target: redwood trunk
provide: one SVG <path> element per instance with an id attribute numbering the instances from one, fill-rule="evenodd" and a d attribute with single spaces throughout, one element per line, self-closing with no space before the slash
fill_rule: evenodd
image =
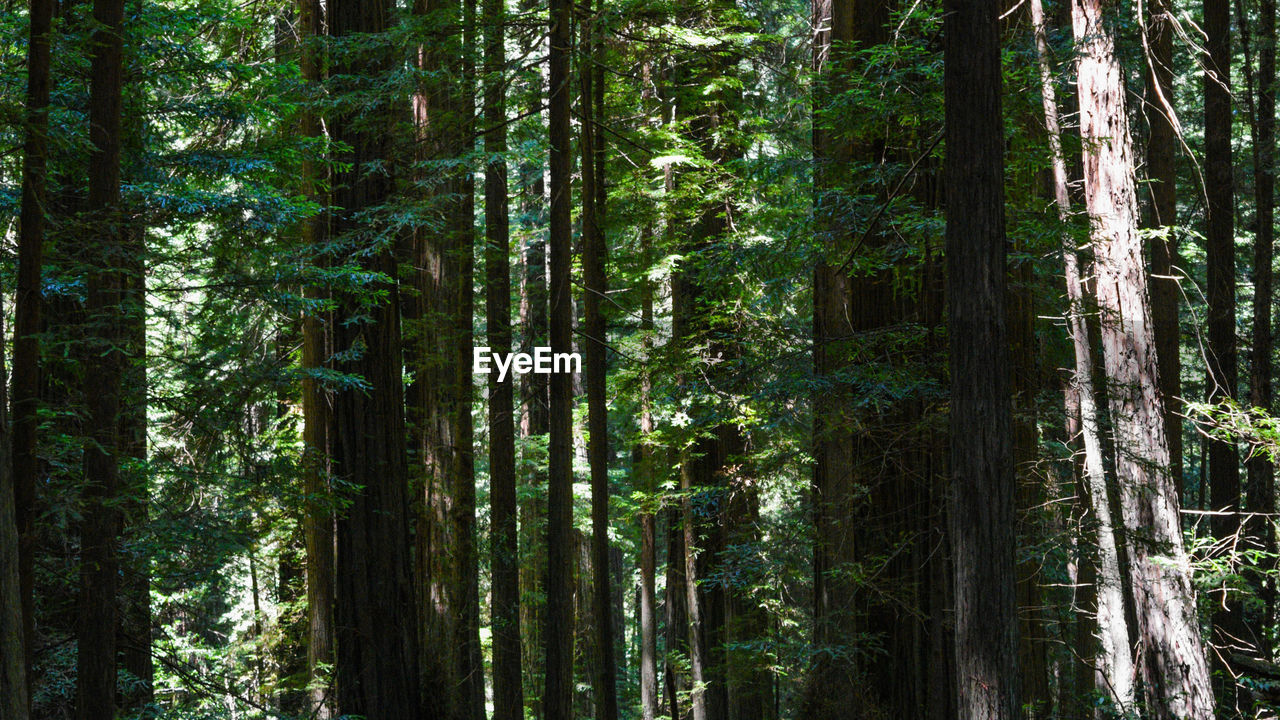
<path id="1" fill-rule="evenodd" d="M 337 523 L 335 618 L 337 712 L 377 720 L 398 720 L 421 717 L 418 640 L 409 546 L 408 493 L 399 315 L 394 284 L 384 281 L 376 288 L 390 294 L 390 300 L 373 303 L 348 291 L 335 292 L 334 346 L 343 359 L 335 362 L 335 370 L 362 377 L 368 388 L 342 387 L 333 394 L 332 448 L 334 469 L 352 488 Z M 334 113 L 328 124 L 334 140 L 351 149 L 338 158 L 344 164 L 335 172 L 332 214 L 334 235 L 345 236 L 368 227 L 358 216 L 388 199 L 391 181 L 372 167 L 390 159 L 385 134 L 362 122 L 349 110 Z M 332 0 L 328 6 L 331 35 L 341 38 L 361 33 L 382 33 L 388 29 L 392 8 L 383 0 Z M 335 62 L 334 73 L 377 74 L 390 70 L 392 59 L 382 54 Z M 361 269 L 395 278 L 397 265 L 391 249 L 384 246 L 358 256 Z M 394 107 L 363 109 L 391 116 Z"/>
<path id="2" fill-rule="evenodd" d="M 27 63 L 26 128 L 22 177 L 22 192 L 19 224 L 12 390 L 12 455 L 11 466 L 14 496 L 14 509 L 17 535 L 18 587 L 16 592 L 21 610 L 23 640 L 21 645 L 29 653 L 34 653 L 34 528 L 38 462 L 36 453 L 40 380 L 40 349 L 38 336 L 41 324 L 43 251 L 47 198 L 48 112 L 50 97 L 50 43 L 55 0 L 31 0 L 29 16 L 30 28 Z M 24 665 L 23 676 L 30 680 L 33 658 L 28 653 L 19 659 Z M 23 687 L 24 703 L 29 702 L 30 687 Z"/>
<path id="3" fill-rule="evenodd" d="M 493 639 L 493 679 L 494 709 L 493 720 L 522 720 L 524 716 L 521 660 L 519 564 L 513 377 L 498 381 L 497 374 L 489 374 L 490 564 L 492 591 L 491 620 Z M 488 342 L 494 353 L 508 353 L 512 350 L 510 253 L 508 203 L 507 147 L 504 72 L 505 68 L 504 3 L 500 0 L 486 0 L 483 7 L 484 45 L 484 88 L 485 154 L 489 159 L 485 169 L 486 309 Z"/>
<path id="4" fill-rule="evenodd" d="M 1123 80 L 1111 28 L 1104 22 L 1101 0 L 1073 0 L 1073 30 L 1079 48 L 1078 79 L 1086 205 L 1092 219 L 1097 261 L 1097 293 L 1109 403 L 1116 436 L 1116 465 L 1125 527 L 1143 528 L 1145 532 L 1131 535 L 1130 577 L 1143 657 L 1141 664 L 1148 710 L 1156 720 L 1208 720 L 1213 715 L 1213 699 L 1204 649 L 1196 619 L 1195 598 L 1182 539 L 1175 482 L 1170 474 L 1147 285 L 1138 228 L 1132 147 L 1126 112 Z"/>
<path id="5" fill-rule="evenodd" d="M 1078 418 L 1078 426 L 1072 430 L 1081 437 L 1084 453 L 1081 470 L 1096 528 L 1096 637 L 1100 650 L 1095 658 L 1092 688 L 1124 710 L 1132 707 L 1134 699 L 1133 658 L 1129 646 L 1129 632 L 1125 613 L 1122 576 L 1108 485 L 1106 480 L 1101 430 L 1093 380 L 1095 365 L 1086 321 L 1084 292 L 1075 242 L 1071 235 L 1064 233 L 1061 248 L 1068 301 L 1067 319 L 1074 353 L 1074 370 L 1068 396 L 1069 418 Z M 1060 221 L 1066 222 L 1070 214 L 1066 159 L 1062 151 L 1060 124 L 1048 49 L 1047 33 L 1041 0 L 1031 0 L 1030 10 L 1036 38 L 1045 121 L 1052 158 L 1054 196 Z"/>
<path id="6" fill-rule="evenodd" d="M 546 647 L 544 706 L 544 720 L 570 720 L 573 716 L 574 579 L 572 429 L 573 377 L 566 373 L 550 374 L 549 461 L 547 528 L 546 622 L 544 639 Z M 570 69 L 572 5 L 568 0 L 549 0 L 550 50 L 549 60 L 550 222 L 549 234 L 550 274 L 549 323 L 551 352 L 566 353 L 573 351 L 572 325 L 573 307 L 571 280 L 572 250 L 571 186 Z"/>
<path id="7" fill-rule="evenodd" d="M 93 13 L 96 28 L 91 39 L 89 194 L 87 208 L 93 224 L 93 239 L 87 287 L 87 313 L 90 324 L 85 371 L 89 442 L 84 451 L 85 490 L 81 538 L 80 598 L 77 637 L 77 710 L 80 720 L 108 719 L 115 714 L 117 647 L 115 632 L 118 594 L 120 516 L 118 508 L 119 460 L 122 449 L 119 434 L 120 402 L 124 369 L 123 269 L 120 257 L 127 249 L 122 232 L 120 193 L 121 122 L 123 61 L 123 0 L 94 0 Z"/>

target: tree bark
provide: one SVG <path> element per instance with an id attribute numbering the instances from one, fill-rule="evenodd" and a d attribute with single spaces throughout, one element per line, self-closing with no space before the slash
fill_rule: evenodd
<path id="1" fill-rule="evenodd" d="M 473 301 L 474 179 L 470 166 L 474 129 L 474 67 L 470 39 L 474 31 L 474 0 L 418 0 L 414 10 L 434 25 L 419 53 L 418 64 L 429 80 L 414 101 L 415 119 L 426 153 L 420 160 L 457 162 L 437 173 L 429 201 L 444 227 L 418 229 L 414 237 L 417 316 L 410 359 L 416 378 L 409 391 L 416 449 L 425 467 L 424 516 L 419 518 L 417 539 L 420 605 L 424 610 L 422 636 L 422 669 L 443 682 L 448 720 L 482 720 L 484 712 L 484 677 L 479 636 L 479 559 L 476 530 L 476 497 L 473 450 L 471 361 Z"/>
<path id="2" fill-rule="evenodd" d="M 950 288 L 948 322 L 951 345 L 951 450 L 952 496 L 949 516 L 954 568 L 956 629 L 957 706 L 961 720 L 1012 720 L 1020 715 L 1018 672 L 1018 629 L 1015 564 L 1014 500 L 1016 491 L 1012 449 L 1012 403 L 1007 337 L 1003 132 L 998 4 L 993 0 L 947 0 L 945 25 L 946 203 L 946 253 Z"/>
<path id="3" fill-rule="evenodd" d="M 549 375 L 550 396 L 546 595 L 544 719 L 549 720 L 570 720 L 573 712 L 573 628 L 573 570 L 574 566 L 573 523 L 573 485 L 572 448 L 573 378 L 565 372 Z M 573 305 L 571 281 L 572 249 L 572 188 L 570 106 L 570 57 L 572 50 L 572 6 L 568 0 L 549 0 L 550 37 L 549 128 L 550 153 L 550 225 L 549 234 L 550 274 L 549 320 L 551 353 L 567 353 L 573 350 L 572 326 Z"/>
<path id="4" fill-rule="evenodd" d="M 653 284 L 648 276 L 653 227 L 646 225 L 641 234 L 641 267 L 646 269 L 639 279 L 641 302 L 641 346 L 639 440 L 635 450 L 637 487 L 645 495 L 639 511 L 640 537 L 640 582 L 638 603 L 640 656 L 639 665 L 641 720 L 655 720 L 659 713 L 657 675 L 656 567 L 656 497 L 657 485 L 654 474 L 653 448 L 650 437 L 654 430 L 652 407 L 652 379 L 650 361 L 654 343 L 654 317 Z"/>
<path id="5" fill-rule="evenodd" d="M 1237 366 L 1234 221 L 1234 186 L 1231 143 L 1232 119 L 1230 69 L 1230 5 L 1228 0 L 1204 0 L 1204 26 L 1207 54 L 1204 67 L 1205 172 L 1207 204 L 1206 242 L 1208 343 L 1206 385 L 1207 400 L 1214 405 L 1237 398 L 1238 371 Z M 1209 439 L 1209 473 L 1210 501 L 1213 509 L 1227 514 L 1214 516 L 1211 525 L 1216 538 L 1226 538 L 1240 532 L 1241 489 L 1238 450 L 1234 440 L 1220 437 Z M 1214 642 L 1224 646 L 1241 641 L 1245 633 L 1240 599 L 1224 590 L 1214 614 Z M 1228 696 L 1233 695 L 1233 682 L 1222 685 Z M 1222 697 L 1221 702 L 1233 707 L 1230 697 Z"/>
<path id="6" fill-rule="evenodd" d="M 36 455 L 40 377 L 40 348 L 38 336 L 41 326 L 43 253 L 47 203 L 48 110 L 50 99 L 50 50 L 54 0 L 31 0 L 29 8 L 30 29 L 27 62 L 26 120 L 18 244 L 15 326 L 13 353 L 12 440 L 11 479 L 14 484 L 14 508 L 17 537 L 18 598 L 21 609 L 23 646 L 29 654 L 35 646 L 34 623 L 34 526 L 38 463 Z M 26 655 L 21 658 L 24 677 L 30 681 L 33 657 Z M 24 704 L 29 704 L 30 687 L 23 688 Z"/>
<path id="7" fill-rule="evenodd" d="M 1150 130 L 1147 141 L 1146 156 L 1151 208 L 1145 227 L 1158 231 L 1151 242 L 1151 303 L 1162 398 L 1165 404 L 1165 431 L 1170 453 L 1170 470 L 1180 497 L 1183 487 L 1183 445 L 1180 409 L 1181 381 L 1179 305 L 1182 291 L 1174 275 L 1180 262 L 1178 254 L 1179 239 L 1176 232 L 1177 174 L 1175 162 L 1177 131 L 1170 110 L 1174 101 L 1172 43 L 1174 30 L 1170 0 L 1151 0 L 1146 25 L 1148 64 L 1146 78 L 1148 99 L 1145 106 Z"/>
<path id="8" fill-rule="evenodd" d="M 336 370 L 361 377 L 368 388 L 345 387 L 333 392 L 332 457 L 335 470 L 352 488 L 336 527 L 335 620 L 337 711 L 374 720 L 402 720 L 422 717 L 417 626 L 409 548 L 408 492 L 399 318 L 394 254 L 384 241 L 357 257 L 362 270 L 383 275 L 373 288 L 388 293 L 391 301 L 374 301 L 350 291 L 335 291 L 334 346 L 341 359 L 334 363 Z M 334 176 L 332 214 L 334 236 L 347 237 L 369 229 L 361 214 L 387 200 L 392 182 L 374 167 L 390 160 L 386 133 L 370 126 L 370 117 L 394 117 L 397 109 L 392 100 L 382 100 L 359 110 L 343 108 L 328 119 L 333 139 L 350 149 L 337 158 L 341 163 Z M 387 31 L 393 10 L 385 0 L 332 0 L 328 6 L 330 32 L 336 39 Z M 391 70 L 392 58 L 381 48 L 359 59 L 349 54 L 335 58 L 333 73 L 377 75 Z"/>
<path id="9" fill-rule="evenodd" d="M 320 306 L 327 296 L 325 289 L 309 283 L 303 290 L 309 304 L 302 319 L 302 367 L 303 455 L 304 489 L 307 499 L 304 511 L 303 528 L 306 551 L 306 589 L 308 624 L 307 665 L 309 710 L 317 720 L 329 720 L 333 715 L 332 684 L 325 668 L 334 662 L 334 519 L 332 505 L 332 489 L 329 484 L 331 445 L 329 431 L 332 420 L 327 410 L 329 397 L 318 376 L 329 354 L 329 332 Z M 321 48 L 317 45 L 324 36 L 324 7 L 319 0 L 299 0 L 297 22 L 300 38 L 299 64 L 303 81 L 312 92 L 318 89 L 323 77 Z M 312 263 L 324 265 L 321 248 L 327 236 L 328 198 L 319 188 L 320 171 L 315 162 L 304 156 L 299 175 L 301 195 L 322 207 L 316 214 L 304 220 L 301 227 L 301 241 L 313 255 Z M 303 137 L 317 141 L 323 137 L 319 115 L 311 107 L 304 105 L 299 130 Z"/>
<path id="10" fill-rule="evenodd" d="M 590 467 L 592 532 L 591 553 L 594 630 L 597 663 L 593 675 L 596 720 L 617 720 L 617 679 L 609 554 L 609 481 L 608 412 L 606 392 L 607 358 L 607 326 L 602 307 L 607 291 L 607 246 L 601 222 L 600 192 L 603 188 L 603 166 L 598 148 L 602 143 L 598 127 L 605 119 L 595 117 L 595 94 L 596 66 L 602 62 L 599 50 L 603 45 L 598 16 L 583 19 L 579 53 L 581 186 L 583 250 L 583 353 L 588 412 L 588 458 Z"/>
<path id="11" fill-rule="evenodd" d="M 1072 237 L 1064 232 L 1061 248 L 1068 301 L 1067 319 L 1074 352 L 1074 368 L 1071 393 L 1079 420 L 1078 432 L 1084 448 L 1082 472 L 1096 526 L 1097 581 L 1096 635 L 1100 650 L 1094 661 L 1096 668 L 1094 689 L 1109 699 L 1122 711 L 1132 707 L 1135 699 L 1132 654 L 1129 647 L 1129 632 L 1125 613 L 1122 576 L 1117 542 L 1105 472 L 1099 417 L 1093 380 L 1094 366 L 1093 351 L 1085 318 L 1086 307 L 1077 251 Z M 1070 212 L 1066 159 L 1062 149 L 1060 124 L 1052 71 L 1050 66 L 1046 27 L 1041 0 L 1031 0 L 1030 7 L 1038 55 L 1045 121 L 1052 158 L 1054 196 L 1060 221 L 1067 222 Z"/>
<path id="12" fill-rule="evenodd" d="M 117 508 L 121 446 L 119 425 L 124 357 L 123 277 L 122 254 L 128 250 L 122 232 L 120 173 L 123 66 L 123 0 L 95 0 L 92 10 L 96 27 L 91 38 L 89 129 L 90 142 L 88 211 L 91 216 L 93 239 L 87 285 L 87 312 L 90 328 L 87 339 L 85 377 L 90 442 L 84 447 L 84 508 L 81 529 L 81 556 L 77 668 L 77 713 L 80 720 L 96 720 L 115 716 L 117 647 L 115 634 L 118 587 L 120 516 Z"/>
<path id="13" fill-rule="evenodd" d="M 12 431 L 8 415 L 8 392 L 3 354 L 0 352 L 0 717 L 13 720 L 29 720 L 29 696 L 26 675 L 26 642 L 21 593 L 19 547 L 15 508 L 14 477 L 12 466 Z M 0 346 L 3 346 L 3 307 L 0 303 Z"/>
<path id="14" fill-rule="evenodd" d="M 493 676 L 494 720 L 522 720 L 524 716 L 521 661 L 519 565 L 518 540 L 513 377 L 499 382 L 496 373 L 489 376 L 490 552 L 490 566 L 492 590 Z M 485 0 L 483 8 L 484 46 L 484 87 L 485 155 L 488 159 L 485 171 L 486 307 L 488 341 L 494 353 L 512 352 L 510 253 L 508 205 L 505 75 L 505 8 L 502 0 Z"/>
<path id="15" fill-rule="evenodd" d="M 1169 461 L 1141 242 L 1136 230 L 1137 212 L 1131 141 L 1126 114 L 1123 79 L 1110 26 L 1104 22 L 1101 0 L 1072 0 L 1073 30 L 1079 48 L 1078 79 L 1086 206 L 1092 220 L 1097 261 L 1097 291 L 1109 401 L 1116 440 L 1116 465 L 1124 527 L 1144 530 L 1130 534 L 1131 550 L 1129 570 L 1143 658 L 1141 665 L 1148 710 L 1156 720 L 1207 720 L 1213 715 L 1213 699 L 1204 649 L 1199 633 L 1187 559 L 1183 546 L 1174 479 L 1169 474 Z"/>
<path id="16" fill-rule="evenodd" d="M 1272 327 L 1274 234 L 1275 78 L 1275 0 L 1261 0 L 1258 17 L 1258 63 L 1256 89 L 1250 50 L 1250 34 L 1243 2 L 1235 3 L 1244 59 L 1243 67 L 1246 83 L 1245 97 L 1252 137 L 1255 210 L 1253 327 L 1250 382 L 1250 403 L 1270 413 L 1273 400 L 1272 379 L 1272 358 L 1274 343 Z M 1275 512 L 1274 465 L 1264 452 L 1253 451 L 1246 460 L 1247 471 L 1245 537 L 1251 548 L 1267 553 L 1275 553 L 1274 526 L 1267 517 Z M 1270 657 L 1270 644 L 1266 630 L 1274 605 L 1274 583 L 1266 577 L 1267 566 L 1260 567 L 1252 561 L 1247 561 L 1246 575 L 1262 602 L 1262 612 L 1250 612 L 1245 615 L 1246 642 L 1255 657 Z"/>

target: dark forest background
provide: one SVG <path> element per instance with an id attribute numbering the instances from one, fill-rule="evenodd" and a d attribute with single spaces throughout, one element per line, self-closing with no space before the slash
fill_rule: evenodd
<path id="1" fill-rule="evenodd" d="M 615 720 L 1273 718 L 1280 704 L 1274 315 L 1276 0 L 812 0 L 0 0 L 0 718 Z M 580 353 L 581 373 L 473 375 L 473 348 Z"/>

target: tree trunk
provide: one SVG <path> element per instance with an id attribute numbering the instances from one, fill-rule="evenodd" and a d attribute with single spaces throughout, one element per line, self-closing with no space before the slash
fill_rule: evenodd
<path id="1" fill-rule="evenodd" d="M 334 469 L 352 488 L 336 528 L 335 611 L 337 712 L 379 720 L 421 717 L 418 641 L 409 544 L 408 493 L 400 337 L 396 285 L 384 280 L 373 288 L 389 294 L 390 300 L 371 304 L 369 298 L 349 291 L 335 292 L 336 307 L 333 328 L 337 371 L 362 377 L 368 388 L 345 387 L 333 392 L 331 436 Z M 369 225 L 360 219 L 361 213 L 386 201 L 392 187 L 389 179 L 375 168 L 390 160 L 386 134 L 369 125 L 369 117 L 358 118 L 350 108 L 329 117 L 329 128 L 335 141 L 351 149 L 337 158 L 341 163 L 333 178 L 333 235 L 343 238 Z M 384 0 L 332 0 L 328 6 L 330 33 L 337 38 L 387 31 L 392 9 Z M 391 70 L 393 60 L 383 50 L 372 56 L 335 58 L 333 73 L 377 75 Z M 357 256 L 362 270 L 396 277 L 396 261 L 391 249 L 383 246 Z M 392 118 L 397 108 L 387 100 L 359 111 Z"/>
<path id="2" fill-rule="evenodd" d="M 1165 431 L 1170 453 L 1170 470 L 1180 497 L 1183 487 L 1182 457 L 1183 447 L 1180 409 L 1181 381 L 1179 305 L 1182 291 L 1174 275 L 1179 264 L 1177 226 L 1177 174 L 1175 160 L 1177 132 L 1171 112 L 1174 103 L 1172 42 L 1174 29 L 1170 0 L 1151 0 L 1146 28 L 1148 64 L 1146 76 L 1148 100 L 1144 105 L 1150 130 L 1147 142 L 1146 159 L 1152 210 L 1144 226 L 1158 231 L 1151 242 L 1151 305 L 1160 380 L 1160 391 L 1165 404 Z"/>
<path id="3" fill-rule="evenodd" d="M 946 191 L 946 253 L 950 288 L 948 321 L 951 344 L 951 449 L 952 497 L 949 515 L 955 577 L 955 643 L 959 718 L 966 720 L 1012 720 L 1020 715 L 1018 673 L 1018 629 L 1015 564 L 1015 479 L 1012 450 L 1012 415 L 1007 333 L 1003 134 L 998 4 L 993 0 L 948 0 L 945 25 Z"/>
<path id="4" fill-rule="evenodd" d="M 12 437 L 8 414 L 8 393 L 3 353 L 0 353 L 0 717 L 13 720 L 29 720 L 29 697 L 26 675 L 26 644 L 20 583 L 19 538 L 16 525 L 14 479 L 11 461 Z M 3 307 L 0 303 L 0 347 L 4 345 L 3 318 Z"/>
<path id="5" fill-rule="evenodd" d="M 1237 367 L 1234 222 L 1234 189 L 1231 142 L 1232 121 L 1230 69 L 1230 6 L 1228 0 L 1204 0 L 1204 29 L 1206 40 L 1205 74 L 1204 79 L 1205 157 L 1207 220 L 1205 236 L 1207 268 L 1207 311 L 1208 341 L 1206 387 L 1207 401 L 1216 404 L 1236 399 L 1238 376 Z M 1240 532 L 1241 491 L 1238 450 L 1233 439 L 1212 438 L 1209 447 L 1209 473 L 1210 501 L 1213 509 L 1228 514 L 1213 516 L 1212 528 L 1216 537 L 1225 539 Z M 1245 637 L 1240 598 L 1225 592 L 1215 604 L 1214 625 L 1215 642 L 1224 647 Z M 1222 690 L 1229 696 L 1220 699 L 1227 706 L 1233 706 L 1234 683 L 1225 683 Z"/>
<path id="6" fill-rule="evenodd" d="M 1169 474 L 1168 453 L 1141 243 L 1136 229 L 1137 213 L 1131 141 L 1127 122 L 1122 71 L 1114 53 L 1114 38 L 1103 17 L 1101 0 L 1073 0 L 1073 31 L 1079 48 L 1078 79 L 1086 205 L 1092 220 L 1097 259 L 1097 290 L 1110 409 L 1116 437 L 1116 464 L 1124 526 L 1145 529 L 1145 533 L 1131 535 L 1130 575 L 1139 635 L 1144 653 L 1141 665 L 1148 710 L 1156 720 L 1208 720 L 1213 715 L 1213 699 L 1206 659 L 1197 624 L 1193 589 L 1182 540 L 1174 479 Z"/>
<path id="7" fill-rule="evenodd" d="M 328 295 L 323 288 L 312 284 L 304 287 L 304 296 L 309 303 L 302 320 L 302 342 L 303 480 L 307 501 L 304 509 L 303 528 L 306 550 L 306 589 L 308 622 L 307 665 L 309 710 L 317 720 L 329 720 L 333 715 L 332 684 L 325 668 L 334 662 L 334 519 L 332 505 L 332 489 L 329 484 L 331 445 L 329 434 L 332 419 L 327 411 L 328 395 L 318 377 L 330 352 L 330 334 L 319 306 Z M 319 0 L 299 0 L 297 24 L 300 37 L 299 63 L 303 82 L 314 91 L 323 80 L 321 49 L 316 45 L 324 35 L 324 7 Z M 302 221 L 300 240 L 312 254 L 312 262 L 323 266 L 322 247 L 327 235 L 328 199 L 319 189 L 320 171 L 315 162 L 305 155 L 300 170 L 300 193 L 322 207 L 316 214 Z M 300 119 L 300 133 L 306 138 L 317 140 L 323 137 L 320 120 L 314 108 L 304 106 Z"/>
<path id="8" fill-rule="evenodd" d="M 1261 0 L 1258 18 L 1258 66 L 1256 92 L 1249 44 L 1250 36 L 1243 2 L 1236 0 L 1237 22 L 1240 29 L 1246 90 L 1245 96 L 1252 136 L 1255 207 L 1253 333 L 1250 382 L 1250 403 L 1270 413 L 1272 404 L 1272 356 L 1274 347 L 1272 326 L 1274 231 L 1275 73 L 1275 0 Z M 1275 544 L 1273 524 L 1267 517 L 1275 512 L 1274 466 L 1265 453 L 1254 451 L 1247 459 L 1246 512 L 1245 536 L 1251 549 L 1274 554 Z M 1267 627 L 1274 605 L 1274 583 L 1266 577 L 1267 568 L 1247 559 L 1247 577 L 1262 601 L 1262 612 L 1248 612 L 1245 618 L 1246 641 L 1255 657 L 1270 657 Z"/>
<path id="9" fill-rule="evenodd" d="M 638 603 L 640 656 L 639 665 L 641 720 L 655 720 L 659 714 L 657 674 L 656 565 L 656 528 L 657 484 L 654 472 L 654 449 L 649 438 L 654 429 L 652 406 L 652 378 L 650 360 L 654 344 L 654 317 L 653 284 L 648 275 L 651 262 L 652 225 L 641 230 L 641 267 L 645 269 L 639 278 L 641 301 L 641 344 L 639 440 L 636 447 L 636 485 L 644 496 L 639 512 L 640 536 L 640 582 Z M 678 715 L 672 714 L 672 720 L 678 720 Z"/>
<path id="10" fill-rule="evenodd" d="M 50 99 L 50 50 L 54 0 L 31 0 L 29 15 L 30 29 L 27 63 L 26 120 L 18 244 L 15 322 L 13 353 L 12 442 L 11 479 L 14 484 L 14 512 L 19 544 L 17 548 L 18 587 L 16 591 L 22 618 L 22 646 L 29 653 L 34 653 L 34 528 L 38 462 L 36 453 L 40 380 L 40 345 L 43 253 L 47 203 L 48 111 Z M 33 657 L 21 656 L 24 677 L 30 681 Z M 30 703 L 30 687 L 23 689 L 23 705 Z"/>
<path id="11" fill-rule="evenodd" d="M 119 462 L 122 446 L 119 435 L 120 404 L 124 366 L 123 268 L 121 256 L 128 250 L 122 231 L 120 174 L 123 58 L 123 0 L 94 0 L 93 14 L 96 27 L 91 40 L 89 195 L 87 208 L 93 223 L 93 238 L 87 286 L 87 313 L 90 324 L 85 371 L 89 442 L 84 449 L 85 482 L 81 545 L 79 625 L 77 629 L 77 707 L 80 720 L 96 720 L 115 716 L 117 649 L 115 633 L 118 587 L 120 517 L 118 508 Z"/>
<path id="12" fill-rule="evenodd" d="M 597 147 L 602 144 L 598 127 L 605 119 L 595 117 L 595 95 L 596 65 L 602 62 L 603 33 L 596 27 L 599 15 L 582 22 L 579 62 L 581 132 L 580 137 L 581 170 L 583 301 L 584 316 L 582 341 L 588 411 L 588 456 L 590 469 L 592 513 L 591 555 L 594 628 L 597 664 L 593 674 L 596 720 L 616 720 L 618 715 L 617 698 L 617 670 L 614 652 L 614 625 L 612 616 L 608 529 L 609 523 L 608 411 L 606 392 L 607 358 L 607 327 L 601 301 L 607 297 L 607 247 L 601 220 L 600 192 L 603 188 L 603 162 Z"/>
<path id="13" fill-rule="evenodd" d="M 410 361 L 417 377 L 409 389 L 417 451 L 427 473 L 417 540 L 420 606 L 424 608 L 422 636 L 422 669 L 443 683 L 447 720 L 481 720 L 484 713 L 483 666 L 479 641 L 479 602 L 476 500 L 473 451 L 471 362 L 473 301 L 474 181 L 468 158 L 473 149 L 474 67 L 469 40 L 474 30 L 474 0 L 418 0 L 414 10 L 433 24 L 427 43 L 419 49 L 419 68 L 429 78 L 414 102 L 415 122 L 424 141 L 422 161 L 457 161 L 439 173 L 429 199 L 444 228 L 421 228 L 414 234 L 418 321 L 410 330 L 414 339 Z"/>
<path id="14" fill-rule="evenodd" d="M 674 502 L 666 508 L 667 550 L 665 581 L 666 650 L 664 682 L 668 715 L 674 720 L 688 720 L 690 713 L 689 703 L 680 701 L 690 691 L 691 679 L 684 668 L 691 651 L 690 645 L 688 611 L 688 597 L 685 589 L 686 583 L 684 537 L 681 508 Z"/>
<path id="15" fill-rule="evenodd" d="M 570 720 L 573 712 L 573 589 L 573 482 L 572 451 L 573 377 L 567 373 L 554 373 L 549 376 L 550 415 L 549 420 L 549 475 L 548 479 L 546 608 L 545 637 L 546 651 L 544 703 L 544 720 Z M 570 71 L 572 4 L 567 0 L 549 0 L 550 50 L 549 60 L 550 224 L 549 234 L 550 276 L 549 320 L 551 353 L 567 353 L 573 350 L 572 326 L 573 305 L 571 281 L 572 249 L 571 186 Z"/>
<path id="16" fill-rule="evenodd" d="M 1125 610 L 1120 562 L 1105 471 L 1099 419 L 1093 380 L 1094 366 L 1093 351 L 1085 318 L 1085 301 L 1078 256 L 1072 237 L 1064 233 L 1061 248 L 1068 301 L 1067 321 L 1074 351 L 1074 364 L 1072 396 L 1079 420 L 1078 430 L 1084 449 L 1082 472 L 1091 502 L 1090 508 L 1096 521 L 1097 587 L 1096 635 L 1101 649 L 1095 660 L 1096 671 L 1094 689 L 1124 710 L 1132 707 L 1134 702 L 1133 665 Z M 1050 66 L 1046 27 L 1041 0 L 1031 0 L 1031 14 L 1037 46 L 1045 121 L 1052 158 L 1054 196 L 1060 221 L 1066 222 L 1071 214 L 1065 156 L 1062 150 L 1060 125 L 1052 71 Z"/>
<path id="17" fill-rule="evenodd" d="M 496 374 L 489 374 L 490 564 L 492 590 L 493 680 L 494 708 L 493 720 L 524 720 L 521 660 L 519 564 L 513 377 L 499 382 Z M 486 309 L 488 342 L 495 354 L 512 352 L 510 253 L 508 205 L 506 112 L 505 105 L 505 8 L 502 0 L 485 0 L 483 8 L 484 46 L 484 89 L 485 155 L 488 159 L 485 171 Z"/>

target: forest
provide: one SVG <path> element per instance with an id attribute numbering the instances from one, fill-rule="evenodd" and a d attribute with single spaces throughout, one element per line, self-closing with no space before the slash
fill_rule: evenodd
<path id="1" fill-rule="evenodd" d="M 1280 717 L 1280 412 L 1275 408 L 1277 0 L 0 0 L 0 720 L 1264 720 Z"/>

